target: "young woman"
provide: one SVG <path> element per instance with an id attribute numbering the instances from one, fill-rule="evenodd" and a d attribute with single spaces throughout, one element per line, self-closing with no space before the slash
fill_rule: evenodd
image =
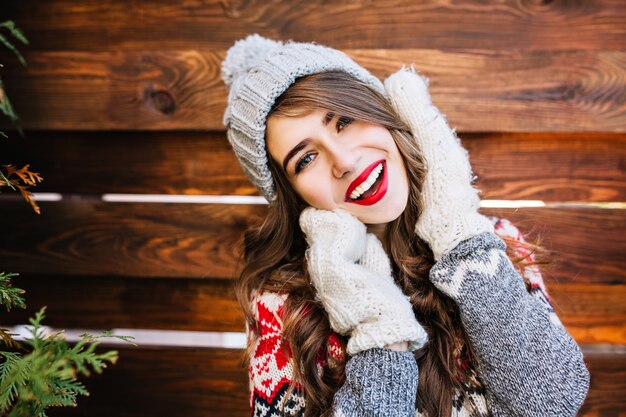
<path id="1" fill-rule="evenodd" d="M 401 69 L 383 83 L 340 51 L 315 44 L 273 41 L 254 35 L 239 41 L 229 50 L 221 72 L 230 93 L 224 120 L 229 140 L 245 172 L 270 203 L 266 220 L 245 234 L 244 265 L 236 290 L 248 322 L 251 410 L 254 416 L 300 415 L 311 416 L 575 416 L 587 393 L 590 380 L 581 351 L 555 315 L 533 259 L 518 230 L 507 219 L 488 218 L 478 213 L 479 199 L 467 153 L 439 111 L 432 105 L 425 80 L 412 69 Z"/>

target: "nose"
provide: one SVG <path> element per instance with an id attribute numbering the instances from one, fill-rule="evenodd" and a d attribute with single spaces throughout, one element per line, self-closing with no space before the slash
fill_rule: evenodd
<path id="1" fill-rule="evenodd" d="M 348 173 L 353 171 L 357 166 L 360 156 L 359 150 L 353 149 L 349 149 L 338 144 L 333 145 L 328 151 L 331 159 L 332 168 L 332 172 L 335 177 L 339 179 L 343 178 Z"/>

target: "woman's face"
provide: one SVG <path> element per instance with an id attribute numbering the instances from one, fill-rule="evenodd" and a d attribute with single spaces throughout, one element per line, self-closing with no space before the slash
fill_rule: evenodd
<path id="1" fill-rule="evenodd" d="M 408 198 L 408 180 L 405 166 L 397 147 L 390 133 L 384 126 L 367 122 L 358 121 L 323 110 L 318 110 L 301 117 L 285 117 L 273 116 L 268 119 L 266 140 L 269 153 L 275 162 L 282 167 L 289 181 L 295 190 L 310 206 L 325 210 L 344 209 L 366 224 L 380 224 L 395 220 L 405 209 Z"/>

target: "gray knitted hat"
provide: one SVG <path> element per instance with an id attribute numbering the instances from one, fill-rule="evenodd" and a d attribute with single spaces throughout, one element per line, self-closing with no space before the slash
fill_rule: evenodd
<path id="1" fill-rule="evenodd" d="M 222 77 L 229 91 L 228 102 L 223 121 L 227 131 L 227 137 L 235 152 L 244 171 L 251 181 L 269 202 L 275 199 L 275 187 L 268 165 L 268 156 L 265 143 L 266 118 L 276 99 L 293 84 L 296 79 L 303 76 L 333 70 L 342 70 L 368 84 L 381 93 L 386 94 L 381 81 L 355 62 L 343 52 L 314 43 L 302 43 L 290 41 L 285 43 L 268 39 L 255 34 L 236 42 L 228 51 L 225 59 L 222 63 Z"/>

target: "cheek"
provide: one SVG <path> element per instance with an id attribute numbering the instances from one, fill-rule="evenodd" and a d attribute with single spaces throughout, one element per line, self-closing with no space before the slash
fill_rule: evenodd
<path id="1" fill-rule="evenodd" d="M 335 208 L 332 203 L 332 201 L 329 197 L 329 195 L 318 189 L 314 191 L 312 190 L 306 194 L 301 194 L 302 198 L 311 206 L 319 209 L 328 210 L 332 210 Z"/>
<path id="2" fill-rule="evenodd" d="M 299 195 L 311 206 L 319 209 L 328 210 L 332 210 L 336 208 L 334 203 L 332 190 L 329 183 L 322 181 L 319 179 L 307 181 L 303 177 L 302 181 L 298 181 L 298 184 L 294 184 L 294 188 Z"/>
<path id="3" fill-rule="evenodd" d="M 402 189 L 400 193 L 405 194 L 408 196 L 409 192 L 409 181 L 407 172 L 401 160 L 400 163 L 398 167 L 399 173 L 398 172 L 399 179 L 400 177 L 399 184 L 400 184 Z"/>

